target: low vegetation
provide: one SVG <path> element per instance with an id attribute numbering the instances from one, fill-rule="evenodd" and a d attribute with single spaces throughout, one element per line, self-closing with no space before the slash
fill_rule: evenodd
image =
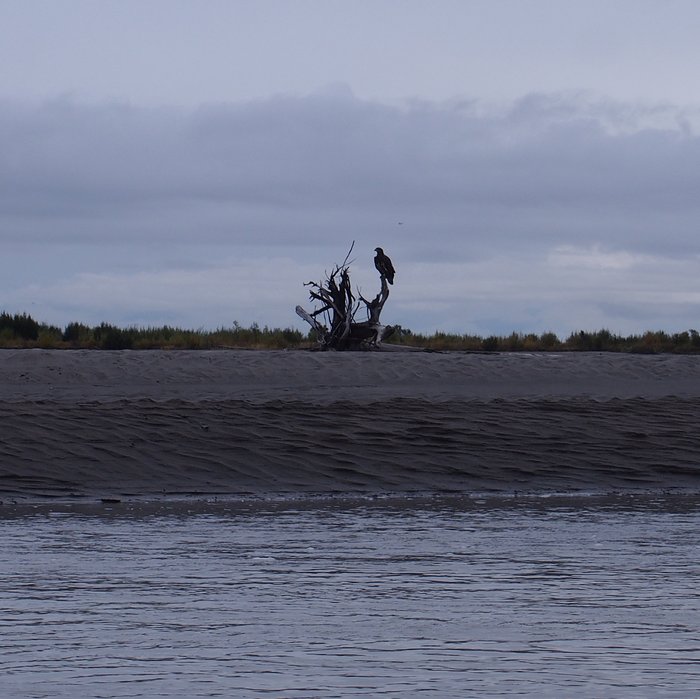
<path id="1" fill-rule="evenodd" d="M 65 328 L 39 323 L 27 315 L 1 313 L 0 318 L 0 348 L 102 349 L 107 350 L 138 349 L 211 349 L 222 348 L 277 349 L 300 348 L 312 345 L 314 340 L 297 329 L 260 328 L 256 323 L 246 329 L 235 322 L 232 327 L 213 330 L 187 330 L 168 326 L 156 327 L 136 327 L 122 328 L 106 323 L 93 327 L 77 322 L 70 323 Z"/>
<path id="2" fill-rule="evenodd" d="M 62 328 L 38 322 L 26 313 L 13 315 L 3 311 L 0 315 L 0 348 L 91 349 L 117 350 L 128 349 L 210 349 L 231 348 L 254 349 L 308 349 L 317 346 L 313 331 L 307 334 L 295 329 L 260 327 L 255 323 L 246 328 L 234 321 L 232 327 L 213 330 L 187 330 L 168 326 L 122 328 L 105 323 L 92 327 L 75 321 Z M 438 351 L 525 352 L 599 351 L 604 352 L 659 353 L 700 353 L 700 333 L 694 329 L 672 334 L 661 331 L 649 331 L 639 335 L 621 336 L 606 330 L 592 332 L 576 331 L 563 340 L 553 333 L 533 334 L 513 333 L 507 336 L 493 336 L 485 337 L 437 332 L 431 335 L 419 334 L 397 326 L 394 333 L 386 342 Z"/>
<path id="3" fill-rule="evenodd" d="M 587 351 L 645 353 L 673 352 L 678 353 L 700 353 L 700 333 L 693 329 L 683 332 L 670 334 L 663 331 L 649 331 L 639 335 L 624 336 L 615 334 L 605 329 L 593 332 L 581 331 L 573 332 L 565 339 L 560 339 L 556 334 L 549 332 L 538 335 L 534 333 L 512 333 L 507 336 L 491 336 L 484 338 L 479 336 L 452 334 L 437 332 L 431 335 L 415 334 L 408 330 L 399 328 L 395 336 L 390 339 L 395 343 L 437 350 L 501 352 L 542 352 Z"/>

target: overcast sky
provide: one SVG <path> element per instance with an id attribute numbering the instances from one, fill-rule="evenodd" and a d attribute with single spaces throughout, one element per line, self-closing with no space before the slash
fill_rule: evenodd
<path id="1" fill-rule="evenodd" d="M 478 334 L 608 329 L 623 333 L 700 328 L 700 80 L 700 5 L 694 0 L 433 0 L 284 0 L 1 0 L 0 17 L 0 308 L 60 325 L 73 321 L 214 328 L 238 323 L 302 327 L 293 307 L 308 304 L 304 281 L 318 280 L 355 245 L 352 279 L 366 297 L 379 289 L 371 258 L 378 244 L 391 256 L 398 273 L 383 319 L 419 331 L 444 330 Z"/>

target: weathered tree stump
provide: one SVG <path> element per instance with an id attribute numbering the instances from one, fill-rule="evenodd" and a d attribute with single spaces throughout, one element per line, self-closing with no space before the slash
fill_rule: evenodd
<path id="1" fill-rule="evenodd" d="M 296 306 L 296 313 L 308 323 L 316 333 L 320 349 L 345 351 L 350 350 L 383 350 L 382 342 L 394 333 L 393 326 L 381 324 L 380 315 L 389 296 L 389 287 L 386 274 L 379 267 L 381 287 L 376 297 L 369 302 L 358 292 L 357 300 L 352 291 L 349 271 L 351 263 L 349 259 L 354 246 L 354 241 L 343 263 L 336 266 L 323 282 L 309 282 L 304 285 L 310 287 L 309 296 L 312 301 L 322 305 L 310 312 L 300 306 Z M 363 307 L 367 314 L 366 320 L 356 321 L 356 315 Z M 392 284 L 394 272 L 390 265 Z"/>

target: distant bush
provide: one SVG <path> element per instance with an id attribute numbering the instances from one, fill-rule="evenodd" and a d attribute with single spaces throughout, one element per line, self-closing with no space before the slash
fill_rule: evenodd
<path id="1" fill-rule="evenodd" d="M 469 335 L 448 334 L 443 332 L 437 332 L 429 336 L 418 334 L 402 328 L 400 338 L 390 337 L 390 343 L 401 344 L 438 350 L 501 352 L 516 352 L 520 351 L 541 352 L 581 351 L 651 353 L 669 352 L 684 353 L 700 353 L 700 334 L 695 329 L 671 335 L 663 331 L 647 332 L 642 335 L 632 335 L 625 337 L 617 335 L 606 329 L 593 332 L 579 331 L 570 334 L 568 338 L 561 340 L 554 332 L 546 332 L 540 335 L 533 333 L 524 334 L 515 332 L 505 336 L 492 335 L 485 338 Z"/>
<path id="2" fill-rule="evenodd" d="M 620 339 L 605 329 L 593 333 L 582 331 L 570 335 L 565 342 L 565 346 L 570 349 L 578 351 L 614 351 L 619 349 Z"/>
<path id="3" fill-rule="evenodd" d="M 62 336 L 63 341 L 76 345 L 85 344 L 94 339 L 93 336 L 92 329 L 82 323 L 74 322 L 67 325 Z"/>
<path id="4" fill-rule="evenodd" d="M 55 348 L 61 345 L 62 339 L 62 332 L 60 328 L 53 326 L 40 325 L 37 341 L 37 346 L 41 348 L 48 349 Z"/>
<path id="5" fill-rule="evenodd" d="M 124 330 L 106 323 L 103 323 L 92 331 L 97 344 L 101 349 L 110 350 L 118 350 L 131 349 L 133 346 L 133 339 L 131 330 Z"/>
<path id="6" fill-rule="evenodd" d="M 546 332 L 541 335 L 540 340 L 542 346 L 545 350 L 549 351 L 554 350 L 561 347 L 561 342 L 554 332 Z"/>
<path id="7" fill-rule="evenodd" d="M 493 352 L 494 351 L 498 351 L 500 344 L 500 339 L 496 336 L 492 335 L 482 340 L 482 350 L 487 351 Z"/>
<path id="8" fill-rule="evenodd" d="M 11 315 L 3 311 L 0 315 L 0 334 L 8 338 L 16 338 L 24 340 L 37 340 L 39 333 L 39 323 L 26 313 Z"/>

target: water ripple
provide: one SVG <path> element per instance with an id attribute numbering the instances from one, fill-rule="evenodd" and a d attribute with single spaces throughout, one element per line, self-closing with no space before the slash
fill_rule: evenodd
<path id="1" fill-rule="evenodd" d="M 182 508 L 142 515 L 127 508 L 96 515 L 78 510 L 26 513 L 1 519 L 0 582 L 0 672 L 7 697 L 402 697 L 409 696 L 552 697 L 690 697 L 700 692 L 700 548 L 697 542 L 700 508 L 695 501 L 680 510 L 657 500 L 633 508 L 605 506 L 533 507 L 320 507 L 253 509 L 202 506 L 183 516 Z"/>

